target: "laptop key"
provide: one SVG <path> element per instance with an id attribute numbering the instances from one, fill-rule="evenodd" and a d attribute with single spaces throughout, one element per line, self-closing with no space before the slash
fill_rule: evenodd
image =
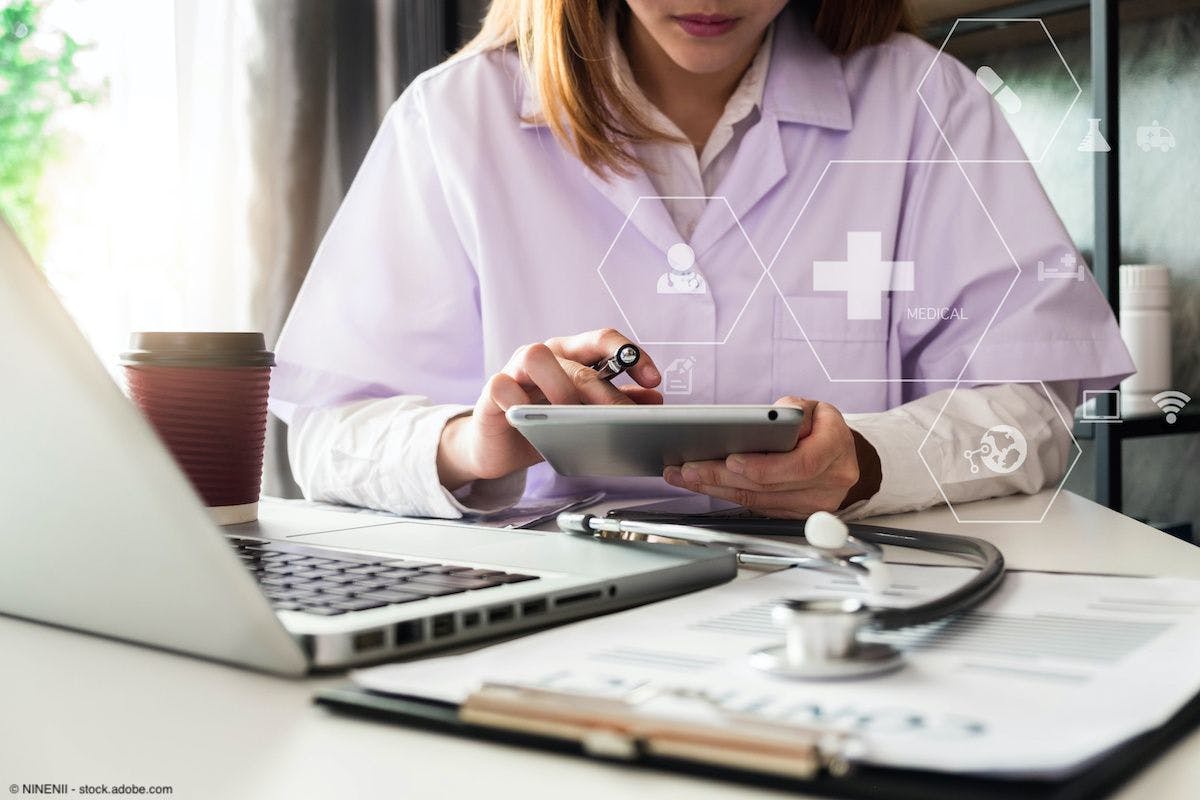
<path id="1" fill-rule="evenodd" d="M 395 568 L 377 573 L 375 577 L 383 579 L 404 579 L 418 574 L 418 570 L 414 569 L 400 569 Z"/>
<path id="2" fill-rule="evenodd" d="M 540 576 L 515 573 L 506 573 L 496 576 L 491 579 L 503 584 L 522 582 L 530 580 L 536 580 Z"/>
<path id="3" fill-rule="evenodd" d="M 340 609 L 346 611 L 358 611 L 381 607 L 389 604 L 384 601 L 367 599 L 360 597 L 356 598 L 336 601 L 331 602 L 330 606 L 335 609 Z"/>
<path id="4" fill-rule="evenodd" d="M 279 600 L 271 604 L 275 610 L 285 610 L 296 611 L 304 609 L 303 605 L 297 602 Z"/>
<path id="5" fill-rule="evenodd" d="M 334 564 L 336 562 L 332 559 L 310 557 L 306 557 L 291 563 L 297 566 L 306 567 L 322 567 Z"/>
<path id="6" fill-rule="evenodd" d="M 416 584 L 458 588 L 470 590 L 489 588 L 500 584 L 492 579 L 460 578 L 453 575 L 420 574 L 404 582 L 406 586 Z"/>
<path id="7" fill-rule="evenodd" d="M 327 616 L 338 615 L 346 613 L 346 609 L 335 608 L 328 606 L 304 606 L 302 609 L 303 613 L 307 613 L 316 615 Z"/>
<path id="8" fill-rule="evenodd" d="M 502 571 L 496 570 L 463 568 L 450 574 L 455 577 L 466 578 L 497 578 L 506 574 Z"/>
<path id="9" fill-rule="evenodd" d="M 320 592 L 329 598 L 342 597 L 352 597 L 362 590 L 352 585 L 329 584 L 320 586 Z"/>
<path id="10" fill-rule="evenodd" d="M 441 564 L 430 562 L 426 562 L 415 560 L 406 560 L 400 559 L 398 560 L 390 560 L 382 562 L 382 566 L 395 568 L 416 569 L 423 569 L 442 566 Z"/>
<path id="11" fill-rule="evenodd" d="M 424 597 L 437 597 L 461 593 L 466 591 L 464 587 L 437 586 L 430 584 L 424 584 L 412 582 L 404 582 L 393 587 L 395 590 L 420 594 Z"/>
<path id="12" fill-rule="evenodd" d="M 353 587 L 361 592 L 387 588 L 396 584 L 395 580 L 383 579 L 366 578 L 357 580 L 352 584 L 345 584 L 349 587 Z"/>
<path id="13" fill-rule="evenodd" d="M 321 595 L 308 586 L 298 586 L 276 591 L 268 592 L 268 596 L 278 596 L 282 599 L 293 600 L 308 600 L 321 597 Z"/>
<path id="14" fill-rule="evenodd" d="M 334 570 L 323 568 L 290 567 L 293 571 L 291 574 L 295 577 L 310 579 L 319 578 L 324 578 L 340 574 Z"/>
<path id="15" fill-rule="evenodd" d="M 267 575 L 258 579 L 261 584 L 272 586 L 279 586 L 281 587 L 290 585 L 292 582 L 288 576 L 271 575 Z"/>
<path id="16" fill-rule="evenodd" d="M 470 570 L 470 567 L 459 565 L 433 565 L 419 569 L 422 573 L 433 574 L 447 574 L 459 571 Z"/>
<path id="17" fill-rule="evenodd" d="M 387 571 L 388 568 L 380 565 L 368 565 L 364 566 L 352 566 L 343 570 L 346 574 L 363 575 L 369 576 L 380 572 Z"/>
<path id="18" fill-rule="evenodd" d="M 396 604 L 426 599 L 425 595 L 410 592 L 378 590 L 357 595 L 358 598 L 369 600 L 376 600 L 381 601 L 387 604 Z"/>

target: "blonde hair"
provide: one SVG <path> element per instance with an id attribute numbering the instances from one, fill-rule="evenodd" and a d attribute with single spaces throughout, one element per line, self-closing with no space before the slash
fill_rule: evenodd
<path id="1" fill-rule="evenodd" d="M 540 101 L 542 118 L 558 139 L 594 172 L 626 174 L 639 165 L 629 145 L 664 136 L 648 122 L 620 88 L 610 60 L 607 19 L 621 0 L 492 0 L 479 33 L 459 52 L 459 56 L 515 46 L 526 75 Z M 833 52 L 842 54 L 882 41 L 898 30 L 912 31 L 914 27 L 903 0 L 828 0 L 816 4 L 814 32 Z"/>

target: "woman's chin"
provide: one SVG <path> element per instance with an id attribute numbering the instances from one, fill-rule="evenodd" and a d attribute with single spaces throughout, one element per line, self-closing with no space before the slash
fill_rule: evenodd
<path id="1" fill-rule="evenodd" d="M 726 49 L 689 47 L 685 49 L 672 51 L 668 53 L 675 64 L 682 69 L 694 75 L 707 75 L 718 74 L 729 70 L 739 62 L 739 53 L 733 48 L 729 48 L 729 53 L 721 52 Z"/>

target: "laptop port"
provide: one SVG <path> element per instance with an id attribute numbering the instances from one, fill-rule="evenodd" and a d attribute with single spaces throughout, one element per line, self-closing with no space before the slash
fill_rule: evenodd
<path id="1" fill-rule="evenodd" d="M 560 607 L 583 602 L 599 599 L 604 595 L 601 590 L 592 590 L 569 595 L 565 595 L 555 598 L 555 603 L 556 607 Z"/>
<path id="2" fill-rule="evenodd" d="M 522 616 L 527 617 L 544 613 L 547 609 L 547 601 L 544 597 L 539 599 L 525 601 L 521 607 Z"/>
<path id="3" fill-rule="evenodd" d="M 503 606 L 489 609 L 487 613 L 487 620 L 489 624 L 495 624 L 512 620 L 514 617 L 514 606 Z"/>
<path id="4" fill-rule="evenodd" d="M 361 632 L 354 635 L 352 642 L 354 652 L 358 653 L 380 648 L 384 645 L 385 639 L 385 634 L 383 629 L 376 629 L 376 630 Z"/>
<path id="5" fill-rule="evenodd" d="M 469 628 L 478 627 L 480 620 L 480 614 L 476 611 L 471 611 L 462 613 L 462 628 Z"/>
<path id="6" fill-rule="evenodd" d="M 454 619 L 453 614 L 446 613 L 432 617 L 431 628 L 433 638 L 442 638 L 451 635 L 454 631 Z"/>
<path id="7" fill-rule="evenodd" d="M 394 627 L 395 637 L 395 646 L 402 646 L 414 643 L 420 641 L 422 637 L 422 620 L 411 620 L 399 623 Z"/>

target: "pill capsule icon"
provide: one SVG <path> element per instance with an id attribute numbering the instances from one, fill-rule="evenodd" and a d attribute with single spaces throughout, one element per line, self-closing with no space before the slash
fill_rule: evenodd
<path id="1" fill-rule="evenodd" d="M 990 66 L 983 65 L 976 72 L 976 77 L 979 83 L 988 91 L 1007 114 L 1015 114 L 1019 112 L 1022 106 L 1021 99 Z"/>

